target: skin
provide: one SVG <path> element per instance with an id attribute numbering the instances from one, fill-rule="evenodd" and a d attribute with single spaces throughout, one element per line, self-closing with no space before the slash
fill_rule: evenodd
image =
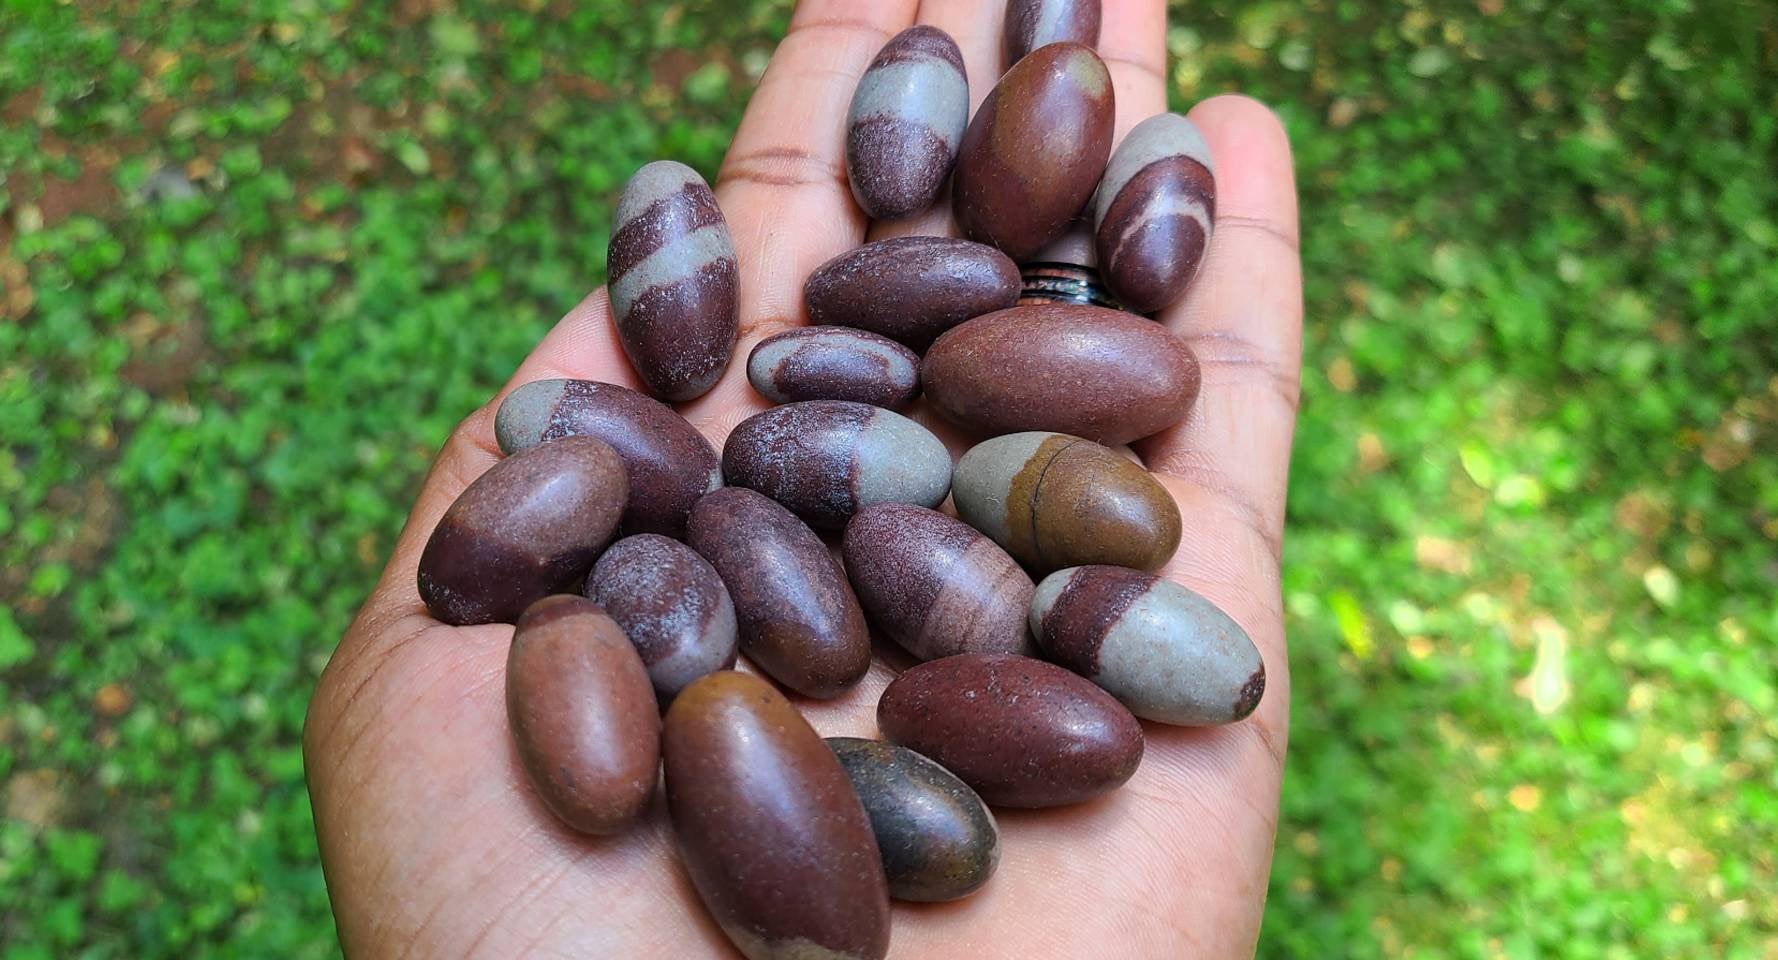
<path id="1" fill-rule="evenodd" d="M 1181 550 L 1161 572 L 1216 602 L 1249 632 L 1267 662 L 1268 690 L 1253 718 L 1223 728 L 1181 729 L 1148 724 L 1145 760 L 1131 781 L 1113 795 L 1076 808 L 1003 814 L 1003 864 L 980 894 L 951 904 L 895 905 L 894 957 L 1248 957 L 1253 951 L 1266 893 L 1288 721 L 1289 689 L 1278 574 L 1288 461 L 1298 394 L 1301 318 L 1296 205 L 1289 148 L 1279 120 L 1258 102 L 1225 95 L 1200 104 L 1188 114 L 1210 143 L 1220 175 L 1216 232 L 1197 284 L 1158 320 L 1189 342 L 1203 366 L 1203 391 L 1189 419 L 1135 449 L 1178 501 L 1186 521 Z M 492 426 L 499 397 L 463 420 L 436 462 L 379 584 L 338 648 L 312 700 L 304 742 L 307 770 L 326 878 L 344 948 L 350 956 L 734 956 L 675 859 L 660 802 L 622 835 L 590 842 L 558 825 L 526 787 L 506 726 L 502 679 L 511 626 L 446 627 L 429 618 L 415 591 L 415 566 L 428 534 L 456 495 L 499 457 Z M 956 232 L 943 206 L 910 220 L 873 228 L 856 208 L 841 171 L 845 115 L 857 78 L 887 39 L 918 20 L 945 28 L 961 45 L 977 105 L 1001 70 L 1000 0 L 804 0 L 750 106 L 714 186 L 737 242 L 742 291 L 740 357 L 762 338 L 801 323 L 801 284 L 813 268 L 858 243 L 899 233 Z M 1106 0 L 1100 45 L 1116 87 L 1117 137 L 1166 106 L 1163 0 Z M 546 377 L 583 377 L 637 386 L 611 330 L 607 295 L 595 290 L 550 332 L 505 388 Z M 875 736 L 874 703 L 892 672 L 880 661 L 859 685 L 831 702 L 796 701 L 822 735 Z M 731 426 L 765 406 L 734 362 L 716 388 L 681 411 L 719 446 Z M 965 444 L 916 407 L 910 412 L 961 451 Z"/>

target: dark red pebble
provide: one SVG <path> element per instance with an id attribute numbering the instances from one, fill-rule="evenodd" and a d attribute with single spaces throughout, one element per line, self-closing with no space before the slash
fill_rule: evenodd
<path id="1" fill-rule="evenodd" d="M 848 400 L 899 411 L 913 402 L 919 391 L 919 354 L 886 337 L 860 329 L 837 326 L 810 326 L 784 331 L 759 342 L 748 357 L 747 374 L 754 389 L 771 402 L 782 404 L 808 400 Z"/>
<path id="2" fill-rule="evenodd" d="M 1101 0 L 1009 0 L 1006 7 L 1003 34 L 1006 66 L 1011 67 L 1033 50 L 1048 44 L 1066 41 L 1092 46 L 1097 44 L 1101 28 Z"/>
<path id="3" fill-rule="evenodd" d="M 496 463 L 466 489 L 443 515 L 428 541 L 418 564 L 418 593 L 435 619 L 455 625 L 514 621 L 532 602 L 554 593 L 575 590 L 614 533 L 629 491 L 623 460 L 608 444 L 590 437 L 569 437 L 538 445 Z"/>
<path id="4" fill-rule="evenodd" d="M 943 332 L 970 318 L 1013 305 L 1020 291 L 1020 271 L 1011 258 L 991 246 L 948 237 L 912 236 L 877 240 L 835 257 L 814 271 L 804 285 L 804 298 L 811 324 L 856 327 L 888 337 L 921 351 Z"/>
<path id="5" fill-rule="evenodd" d="M 733 667 L 736 659 L 737 627 L 732 601 L 720 577 L 710 564 L 685 544 L 657 534 L 640 534 L 617 541 L 601 556 L 587 579 L 586 595 L 606 610 L 637 649 L 660 700 L 669 702 L 685 685 L 709 672 Z"/>

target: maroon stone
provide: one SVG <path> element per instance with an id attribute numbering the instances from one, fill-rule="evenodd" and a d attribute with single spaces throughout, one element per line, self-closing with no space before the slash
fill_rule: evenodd
<path id="1" fill-rule="evenodd" d="M 1144 742 L 1140 724 L 1115 698 L 1083 678 L 1052 664 L 1012 654 L 966 654 L 923 663 L 906 671 L 884 690 L 878 705 L 878 724 L 885 738 L 931 758 L 969 784 L 991 805 L 1037 808 L 1079 803 L 1117 788 L 1132 776 L 1140 762 Z"/>
<path id="2" fill-rule="evenodd" d="M 686 685 L 709 672 L 731 668 L 736 661 L 737 623 L 730 595 L 716 571 L 697 553 L 680 542 L 655 534 L 641 534 L 622 539 L 606 550 L 588 577 L 585 594 L 608 612 L 636 648 L 662 703 L 668 702 Z"/>
<path id="3" fill-rule="evenodd" d="M 1108 71 L 1091 49 L 1076 43 L 1056 43 L 1038 49 L 1014 65 L 984 101 L 966 131 L 953 178 L 952 199 L 955 218 L 965 237 L 995 245 L 1017 260 L 1028 258 L 1065 232 L 1093 195 L 1110 154 L 1115 101 Z"/>
<path id="4" fill-rule="evenodd" d="M 1106 444 L 1123 443 L 1158 432 L 1184 419 L 1197 395 L 1200 379 L 1198 363 L 1188 347 L 1164 327 L 1132 314 L 1078 304 L 1028 304 L 973 319 L 945 334 L 928 350 L 921 369 L 926 399 L 949 419 L 986 436 L 1036 430 L 1064 433 Z"/>
<path id="5" fill-rule="evenodd" d="M 889 947 L 890 923 L 887 883 L 870 821 L 840 761 L 790 702 L 763 680 L 727 670 L 704 677 L 685 689 L 667 712 L 663 737 L 666 797 L 679 853 L 704 905 L 737 948 L 752 960 L 881 960 Z"/>
<path id="6" fill-rule="evenodd" d="M 987 537 L 962 522 L 931 509 L 911 505 L 886 503 L 863 509 L 847 525 L 842 547 L 847 573 L 871 622 L 915 656 L 927 660 L 963 653 L 1002 652 L 1033 654 L 1035 649 L 1028 634 L 1027 613 L 1035 585 L 1014 559 Z"/>
<path id="7" fill-rule="evenodd" d="M 759 342 L 750 355 L 746 371 L 755 390 L 776 404 L 808 400 L 850 400 L 899 411 L 913 402 L 919 391 L 919 355 L 891 339 L 864 330 L 837 326 L 815 326 L 790 329 Z"/>
<path id="8" fill-rule="evenodd" d="M 878 219 L 906 217 L 930 207 L 937 198 L 950 171 L 968 116 L 968 87 L 961 53 L 949 35 L 934 26 L 918 25 L 899 33 L 882 48 L 860 79 L 849 108 L 846 165 L 854 196 L 867 216 Z"/>
<path id="9" fill-rule="evenodd" d="M 503 452 L 512 454 L 542 442 L 568 436 L 590 436 L 605 441 L 624 459 L 631 495 L 621 521 L 624 533 L 653 533 L 683 537 L 687 512 L 700 496 L 721 485 L 718 457 L 708 440 L 667 405 L 628 388 L 598 381 L 555 379 L 529 382 L 513 390 L 501 404 L 495 418 L 495 436 Z"/>
<path id="10" fill-rule="evenodd" d="M 610 446 L 592 437 L 569 437 L 536 446 L 498 462 L 465 489 L 440 520 L 426 544 L 418 565 L 418 591 L 432 616 L 452 626 L 513 621 L 533 602 L 554 593 L 576 590 L 614 531 L 629 492 L 623 461 Z"/>
<path id="11" fill-rule="evenodd" d="M 1092 46 L 1097 45 L 1101 28 L 1101 0 L 1009 0 L 1006 7 L 1003 35 L 1006 65 L 1010 68 L 1033 50 L 1048 44 L 1066 41 Z"/>
<path id="12" fill-rule="evenodd" d="M 908 236 L 871 242 L 834 258 L 812 272 L 805 285 L 804 296 L 811 323 L 856 327 L 888 337 L 921 351 L 940 334 L 971 317 L 1012 306 L 1020 291 L 1020 272 L 1015 262 L 991 246 L 948 237 Z"/>
<path id="13" fill-rule="evenodd" d="M 767 673 L 795 691 L 811 697 L 834 697 L 861 678 L 869 668 L 871 652 L 868 630 L 856 600 L 836 562 L 818 536 L 785 508 L 756 491 L 730 486 L 707 495 L 693 508 L 688 526 L 688 544 L 712 564 L 728 588 L 735 607 L 742 650 Z"/>
<path id="14" fill-rule="evenodd" d="M 518 620 L 506 665 L 506 699 L 509 722 L 521 761 L 543 803 L 572 829 L 596 835 L 613 834 L 633 822 L 644 810 L 657 782 L 660 751 L 660 721 L 654 693 L 639 657 L 619 626 L 589 599 L 558 594 L 533 603 Z"/>

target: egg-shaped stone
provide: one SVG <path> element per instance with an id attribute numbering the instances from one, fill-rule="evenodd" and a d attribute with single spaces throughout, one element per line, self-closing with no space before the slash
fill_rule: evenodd
<path id="1" fill-rule="evenodd" d="M 921 375 L 925 398 L 946 418 L 984 436 L 1039 429 L 1062 432 L 1109 444 L 1124 443 L 1156 433 L 1184 419 L 1199 393 L 1199 364 L 1190 349 L 1167 329 L 1145 318 L 1120 311 L 1069 303 L 1025 304 L 975 318 L 950 330 L 931 346 L 923 360 Z"/>
<path id="2" fill-rule="evenodd" d="M 1030 624 L 1050 659 L 1103 687 L 1139 717 L 1168 724 L 1194 726 L 1224 724 L 1244 719 L 1257 707 L 1266 686 L 1265 666 L 1256 646 L 1238 623 L 1202 596 L 1178 584 L 1139 571 L 1113 566 L 1090 565 L 1055 571 L 1038 586 L 1030 611 Z"/>
<path id="3" fill-rule="evenodd" d="M 1170 559 L 1180 542 L 1183 522 L 1176 503 L 1167 490 L 1142 467 L 1106 447 L 1073 436 L 1046 432 L 1026 432 L 993 438 L 970 448 L 959 461 L 954 476 L 954 503 L 961 518 L 1003 547 L 1030 570 L 1041 572 L 1086 564 L 1109 564 L 1152 571 Z"/>
<path id="4" fill-rule="evenodd" d="M 811 273 L 802 291 L 811 324 L 855 327 L 885 336 L 918 350 L 924 350 L 937 336 L 967 319 L 1012 306 L 1020 293 L 1020 270 L 1011 258 L 994 247 L 957 238 L 926 236 L 905 236 L 873 241 L 834 257 Z"/>
<path id="5" fill-rule="evenodd" d="M 691 548 L 659 534 L 638 534 L 617 541 L 604 552 L 587 578 L 585 595 L 601 606 L 622 629 L 639 654 L 659 699 L 668 703 L 685 685 L 706 674 L 735 665 L 739 630 L 731 598 L 717 571 Z"/>
<path id="6" fill-rule="evenodd" d="M 614 532 L 630 493 L 624 463 L 610 445 L 591 437 L 567 437 L 538 445 L 497 462 L 469 485 L 445 512 L 428 539 L 417 566 L 418 593 L 431 615 L 452 626 L 513 621 L 533 602 L 551 594 L 576 589 Z"/>
<path id="7" fill-rule="evenodd" d="M 897 502 L 936 507 L 947 495 L 951 476 L 951 458 L 943 442 L 918 423 L 886 409 L 849 401 L 808 401 L 769 408 L 741 422 L 731 432 L 724 445 L 722 461 L 726 482 L 765 493 L 818 529 L 840 529 L 856 511 L 876 503 Z"/>
<path id="8" fill-rule="evenodd" d="M 784 331 L 759 342 L 748 357 L 747 372 L 750 383 L 765 399 L 781 404 L 812 400 L 848 400 L 899 411 L 911 404 L 919 392 L 919 355 L 889 338 L 860 329 L 838 326 L 810 326 Z"/>
<path id="9" fill-rule="evenodd" d="M 949 35 L 934 25 L 915 25 L 896 35 L 878 53 L 858 82 L 847 117 L 846 169 L 853 194 L 864 214 L 874 219 L 905 218 L 928 208 L 936 201 L 951 170 L 968 118 L 969 98 L 962 53 Z"/>
<path id="10" fill-rule="evenodd" d="M 1114 95 L 1109 73 L 1100 58 L 1086 45 L 1064 42 L 1038 48 L 1011 67 L 980 106 L 964 134 L 952 183 L 952 210 L 963 236 L 998 247 L 1016 260 L 1026 259 L 1062 234 L 1090 200 L 1105 168 L 1113 135 Z"/>
<path id="11" fill-rule="evenodd" d="M 899 900 L 929 902 L 957 900 L 976 891 L 988 881 L 999 863 L 999 827 L 981 798 L 956 776 L 920 754 L 887 742 L 845 737 L 829 737 L 826 741 L 846 770 L 870 820 L 887 877 L 890 896 Z"/>
<path id="12" fill-rule="evenodd" d="M 1135 126 L 1114 151 L 1097 194 L 1094 209 L 1096 247 L 1104 281 L 1128 310 L 1144 313 L 1155 312 L 1183 298 L 1199 269 L 1213 230 L 1216 194 L 1211 155 L 1203 136 L 1187 118 L 1171 112 L 1148 118 Z"/>
<path id="13" fill-rule="evenodd" d="M 608 249 L 609 296 L 613 319 L 624 353 L 652 396 L 679 403 L 701 395 L 714 385 L 731 360 L 738 329 L 738 265 L 732 239 L 714 193 L 697 172 L 675 161 L 655 161 L 640 168 L 627 183 L 616 208 Z"/>
<path id="14" fill-rule="evenodd" d="M 846 571 L 869 621 L 909 652 L 924 660 L 964 653 L 994 652 L 1035 654 L 1026 623 L 1033 583 L 1027 573 L 1000 546 L 967 524 L 930 508 L 886 502 L 860 510 L 846 527 L 841 547 Z"/>
<path id="15" fill-rule="evenodd" d="M 607 443 L 624 459 L 631 493 L 620 524 L 625 533 L 652 533 L 683 537 L 686 515 L 699 497 L 721 485 L 720 462 L 710 442 L 670 407 L 642 393 L 618 385 L 579 379 L 551 379 L 528 382 L 512 390 L 499 406 L 495 419 L 496 440 L 508 456 L 542 442 L 569 436 L 591 436 Z"/>

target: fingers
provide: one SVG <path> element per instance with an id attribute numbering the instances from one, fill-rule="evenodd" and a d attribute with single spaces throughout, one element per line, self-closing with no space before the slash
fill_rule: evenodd
<path id="1" fill-rule="evenodd" d="M 1116 110 L 1113 144 L 1119 143 L 1132 127 L 1140 121 L 1167 110 L 1165 33 L 1167 14 L 1165 0 L 1103 0 L 1101 33 L 1097 49 L 1112 78 Z"/>
<path id="2" fill-rule="evenodd" d="M 1302 311 L 1295 188 L 1289 143 L 1281 123 L 1266 107 L 1248 98 L 1224 95 L 1201 104 L 1189 114 L 1210 143 L 1217 180 L 1216 224 L 1202 273 L 1187 298 L 1159 318 L 1191 345 L 1203 369 L 1203 387 L 1193 413 L 1185 423 L 1149 442 L 1141 451 L 1152 469 L 1172 474 L 1225 499 L 1275 552 L 1281 535 L 1289 455 L 1298 398 Z"/>

